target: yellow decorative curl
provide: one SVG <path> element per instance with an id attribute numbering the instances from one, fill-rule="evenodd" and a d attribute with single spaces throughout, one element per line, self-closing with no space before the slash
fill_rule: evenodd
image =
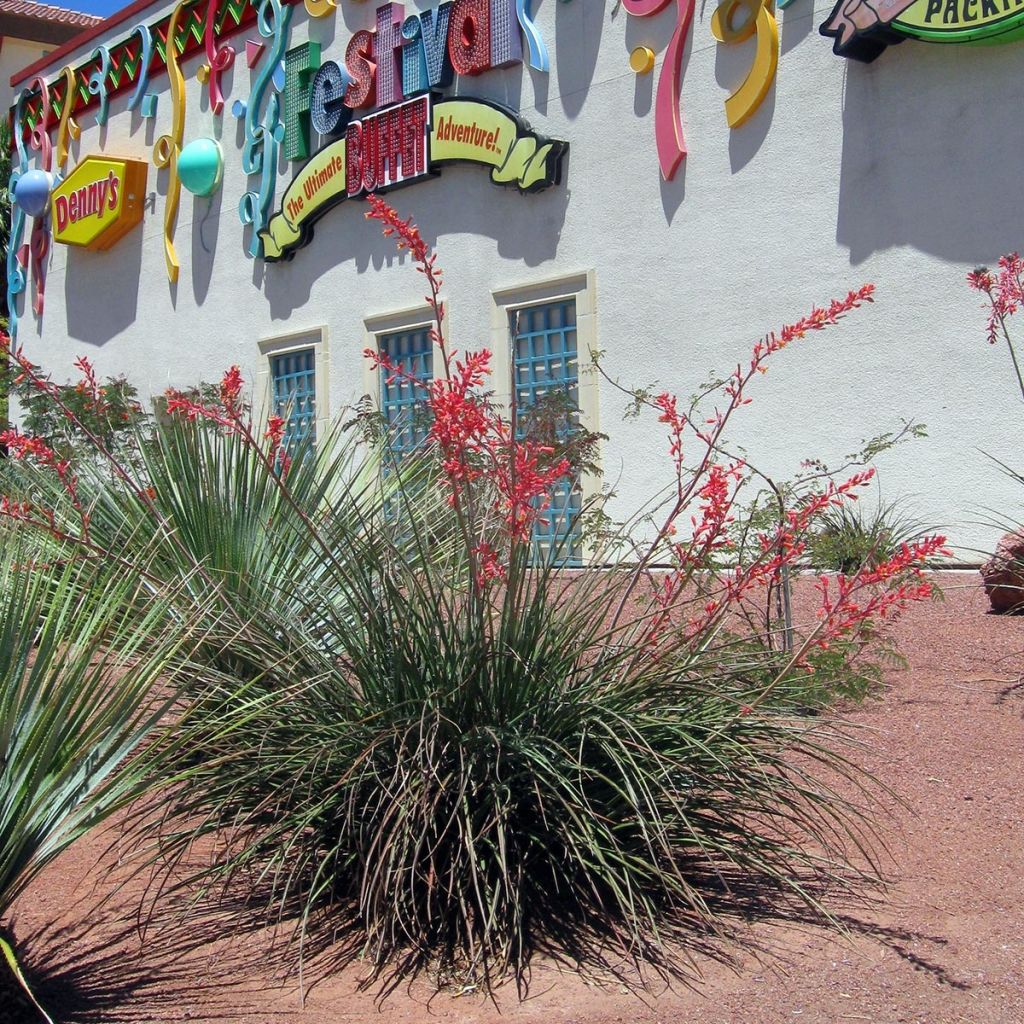
<path id="1" fill-rule="evenodd" d="M 779 53 L 778 26 L 774 15 L 775 5 L 774 0 L 724 0 L 712 16 L 711 31 L 720 43 L 733 44 L 743 42 L 756 33 L 756 49 L 753 63 L 747 77 L 725 101 L 727 122 L 731 128 L 738 128 L 754 114 L 766 97 L 776 77 Z M 735 17 L 742 10 L 748 15 L 738 27 L 733 26 Z"/>
<path id="2" fill-rule="evenodd" d="M 183 11 L 192 0 L 179 0 L 173 11 L 167 31 L 166 65 L 171 88 L 172 114 L 172 131 L 157 138 L 153 151 L 153 163 L 159 169 L 167 168 L 169 173 L 164 221 L 165 247 L 165 259 L 169 281 L 173 284 L 177 282 L 179 274 L 179 264 L 174 245 L 174 236 L 180 197 L 181 185 L 178 170 L 178 159 L 182 148 L 185 120 L 185 90 L 184 79 L 178 63 L 179 58 L 176 43 L 179 21 Z"/>

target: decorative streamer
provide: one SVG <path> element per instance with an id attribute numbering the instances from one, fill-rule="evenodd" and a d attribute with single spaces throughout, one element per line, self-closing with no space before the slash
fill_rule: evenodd
<path id="1" fill-rule="evenodd" d="M 133 30 L 132 35 L 139 35 L 141 48 L 140 65 L 134 89 L 127 105 L 128 110 L 139 109 L 142 116 L 148 118 L 155 115 L 157 95 L 145 93 L 148 87 L 153 51 L 153 42 L 151 30 L 145 23 L 140 23 Z"/>
<path id="2" fill-rule="evenodd" d="M 21 259 L 21 253 L 26 215 L 16 202 L 11 204 L 11 226 L 7 254 L 7 284 L 8 330 L 12 343 L 16 341 L 18 328 L 17 296 L 26 288 L 26 277 Z M 14 194 L 18 179 L 30 168 L 23 138 L 24 128 L 25 102 L 29 94 L 27 89 L 19 93 L 14 110 L 12 128 L 18 163 L 13 167 L 8 187 L 10 195 Z"/>
<path id="3" fill-rule="evenodd" d="M 284 126 L 280 119 L 280 98 L 272 90 L 260 121 L 265 96 L 284 57 L 292 8 L 282 6 L 281 0 L 261 0 L 257 22 L 260 36 L 271 41 L 257 72 L 249 99 L 244 108 L 246 138 L 242 154 L 242 167 L 247 175 L 261 175 L 258 191 L 250 190 L 243 194 L 239 204 L 239 216 L 243 225 L 252 225 L 252 235 L 248 251 L 250 257 L 259 258 L 263 253 L 263 244 L 260 235 L 269 218 L 275 192 L 279 148 L 284 136 Z"/>
<path id="4" fill-rule="evenodd" d="M 207 60 L 198 70 L 197 76 L 200 82 L 205 82 L 208 86 L 211 110 L 214 115 L 220 115 L 224 105 L 224 97 L 221 89 L 220 76 L 233 65 L 235 58 L 235 49 L 227 44 L 217 48 L 215 34 L 217 13 L 221 0 L 209 0 L 204 31 L 204 43 Z"/>
<path id="5" fill-rule="evenodd" d="M 733 128 L 741 126 L 755 113 L 762 103 L 776 77 L 779 53 L 779 39 L 777 23 L 774 14 L 774 0 L 723 0 L 711 19 L 711 31 L 719 42 L 726 44 L 741 43 L 756 34 L 756 48 L 753 62 L 747 77 L 725 101 L 727 123 Z M 735 15 L 742 10 L 747 16 L 738 28 L 733 25 Z"/>
<path id="6" fill-rule="evenodd" d="M 516 0 L 516 12 L 520 26 L 527 42 L 529 57 L 529 65 L 535 69 L 546 73 L 550 71 L 550 61 L 549 54 L 541 33 L 532 16 L 532 0 Z M 630 3 L 626 0 L 627 11 Z"/>
<path id="7" fill-rule="evenodd" d="M 151 77 L 166 68 L 165 42 L 171 14 L 166 14 L 147 25 L 152 41 L 149 61 L 140 59 L 140 42 L 146 39 L 135 27 L 132 32 L 109 46 L 110 65 L 106 83 L 107 97 L 111 99 L 122 92 L 133 91 L 144 69 Z M 178 20 L 177 30 L 178 58 L 181 64 L 195 55 L 203 55 L 207 0 L 195 0 Z M 245 29 L 257 20 L 259 0 L 221 0 L 218 22 L 215 32 L 216 39 L 225 38 Z M 95 67 L 95 58 L 90 58 L 73 70 L 72 93 L 74 97 L 72 108 L 80 113 L 97 102 L 89 90 L 88 79 Z M 26 103 L 24 122 L 30 128 L 38 118 L 40 111 L 40 97 L 33 95 Z M 155 95 L 147 94 L 140 100 L 143 116 L 150 117 L 155 111 Z M 54 109 L 60 110 L 60 90 L 67 85 L 58 78 L 57 85 L 50 86 L 50 98 Z M 282 0 L 286 4 L 295 4 L 301 0 Z"/>
<path id="8" fill-rule="evenodd" d="M 50 225 L 49 202 L 41 216 L 34 217 L 30 245 L 32 274 L 35 285 L 35 296 L 33 302 L 35 316 L 42 317 L 44 309 L 47 262 L 50 246 Z M 30 132 L 30 146 L 40 152 L 42 170 L 48 173 L 52 171 L 53 150 L 49 136 L 52 114 L 47 82 L 44 76 L 37 76 L 30 86 L 31 91 L 39 90 L 42 100 L 42 110 L 40 118 Z"/>
<path id="9" fill-rule="evenodd" d="M 49 135 L 52 125 L 52 118 L 53 112 L 50 100 L 47 81 L 44 76 L 37 76 L 28 87 L 30 92 L 39 91 L 41 96 L 41 116 L 29 133 L 29 139 L 31 147 L 40 152 L 43 170 L 48 172 L 52 170 L 52 145 Z"/>
<path id="10" fill-rule="evenodd" d="M 69 152 L 69 135 L 72 140 L 77 140 L 81 134 L 81 129 L 72 114 L 75 100 L 75 74 L 70 65 L 65 65 L 57 76 L 64 79 L 65 85 L 65 93 L 58 130 L 57 141 L 57 161 L 58 167 L 61 171 L 66 164 Z"/>
<path id="11" fill-rule="evenodd" d="M 106 81 L 110 71 L 111 63 L 110 55 L 106 46 L 100 45 L 95 48 L 92 54 L 92 60 L 98 59 L 100 63 L 100 68 L 91 74 L 88 81 L 88 89 L 91 94 L 98 97 L 99 107 L 96 117 L 97 124 L 101 126 L 106 124 L 109 113 L 109 99 Z"/>
<path id="12" fill-rule="evenodd" d="M 664 180 L 672 180 L 687 153 L 681 115 L 681 102 L 683 63 L 687 39 L 692 26 L 696 0 L 677 0 L 677 23 L 667 49 L 658 83 L 655 102 L 655 133 L 660 166 Z M 636 17 L 646 17 L 660 14 L 673 0 L 621 0 L 627 12 Z"/>
<path id="13" fill-rule="evenodd" d="M 192 0 L 179 0 L 173 11 L 168 28 L 166 51 L 167 69 L 171 87 L 172 117 L 172 132 L 158 137 L 153 150 L 153 163 L 159 169 L 167 168 L 169 173 L 164 221 L 165 246 L 165 259 L 169 283 L 177 283 L 179 273 L 179 264 L 174 245 L 174 235 L 180 197 L 181 185 L 178 174 L 178 159 L 182 147 L 185 118 L 185 94 L 184 79 L 178 63 L 178 51 L 176 42 L 179 20 L 183 11 Z"/>

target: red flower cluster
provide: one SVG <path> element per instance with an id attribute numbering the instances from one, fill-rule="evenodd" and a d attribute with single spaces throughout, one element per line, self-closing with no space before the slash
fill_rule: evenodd
<path id="1" fill-rule="evenodd" d="M 971 287 L 986 294 L 990 302 L 990 310 L 987 328 L 987 336 L 990 344 L 995 344 L 999 333 L 1006 330 L 1005 321 L 1016 312 L 1024 302 L 1024 261 L 1017 252 L 1001 256 L 998 265 L 998 272 L 994 274 L 986 268 L 978 268 L 967 275 L 968 282 Z"/>
<path id="2" fill-rule="evenodd" d="M 238 407 L 225 401 L 225 396 L 231 397 L 228 383 L 222 383 L 220 391 L 222 405 L 208 405 L 190 398 L 175 389 L 168 389 L 165 393 L 167 414 L 182 416 L 190 422 L 202 419 L 215 423 L 229 433 L 237 432 L 239 425 Z M 224 374 L 224 382 L 233 381 L 233 375 L 239 368 L 232 367 Z M 237 402 L 238 393 L 234 393 L 234 401 Z"/>
<path id="3" fill-rule="evenodd" d="M 220 387 L 220 396 L 221 402 L 225 409 L 232 413 L 237 417 L 239 401 L 243 386 L 243 382 L 240 369 L 237 365 L 233 365 L 224 374 Z"/>
<path id="4" fill-rule="evenodd" d="M 240 368 L 233 364 L 223 375 L 218 391 L 219 404 L 208 404 L 191 398 L 174 389 L 169 389 L 165 392 L 168 414 L 182 416 L 190 422 L 202 419 L 215 424 L 227 434 L 237 435 L 258 448 L 244 414 L 241 398 L 244 384 Z M 284 450 L 285 421 L 280 415 L 273 415 L 268 418 L 266 431 L 263 436 L 269 443 L 267 458 L 282 477 L 286 476 L 292 460 Z"/>
<path id="5" fill-rule="evenodd" d="M 264 439 L 269 441 L 268 457 L 277 466 L 282 477 L 286 475 L 291 465 L 292 459 L 284 449 L 283 444 L 286 424 L 284 418 L 278 415 L 273 415 L 268 418 L 267 429 L 264 434 Z"/>
<path id="6" fill-rule="evenodd" d="M 0 433 L 0 445 L 6 446 L 10 456 L 16 460 L 32 459 L 41 466 L 50 470 L 55 474 L 69 497 L 82 522 L 84 536 L 88 534 L 89 514 L 84 508 L 79 497 L 77 477 L 73 474 L 70 460 L 60 459 L 53 449 L 40 438 L 25 435 L 16 429 L 8 429 Z M 5 506 L 0 508 L 0 512 L 9 515 L 17 503 L 12 504 L 4 498 Z M 28 508 L 22 504 L 19 510 L 23 512 Z M 48 519 L 52 523 L 52 513 L 48 513 Z M 18 515 L 17 518 L 24 518 L 24 515 Z"/>
<path id="7" fill-rule="evenodd" d="M 365 197 L 370 208 L 366 215 L 366 219 L 379 221 L 383 225 L 382 232 L 385 238 L 395 238 L 397 247 L 401 251 L 408 251 L 417 266 L 417 270 L 427 277 L 432 294 L 426 298 L 433 306 L 437 299 L 443 280 L 443 275 L 436 265 L 436 253 L 432 252 L 422 236 L 418 228 L 410 219 L 401 219 L 396 211 L 385 201 L 375 194 Z M 443 319 L 443 308 L 437 307 L 438 320 Z"/>
<path id="8" fill-rule="evenodd" d="M 552 459 L 552 449 L 515 437 L 512 426 L 484 399 L 482 392 L 491 371 L 491 353 L 485 350 L 461 356 L 448 348 L 443 332 L 444 305 L 439 296 L 443 278 L 430 249 L 412 220 L 404 220 L 381 198 L 370 195 L 368 218 L 382 223 L 385 237 L 394 237 L 400 250 L 409 252 L 431 289 L 426 298 L 436 320 L 430 336 L 442 355 L 443 373 L 427 384 L 379 352 L 368 348 L 364 353 L 373 364 L 420 392 L 431 415 L 429 438 L 439 452 L 452 503 L 460 512 L 496 512 L 510 544 L 527 542 L 550 502 L 551 488 L 570 472 L 568 459 Z M 504 575 L 493 546 L 482 540 L 471 548 L 478 588 Z M 484 477 L 495 495 L 487 511 L 474 508 L 479 493 L 473 484 Z M 486 520 L 490 517 L 470 515 L 476 530 L 476 519 Z"/>
<path id="9" fill-rule="evenodd" d="M 455 352 L 449 354 L 450 375 L 425 383 L 383 354 L 368 348 L 364 353 L 374 366 L 385 369 L 391 382 L 399 378 L 423 394 L 425 407 L 432 413 L 429 440 L 438 447 L 453 506 L 459 504 L 475 481 L 485 478 L 496 494 L 492 508 L 499 514 L 512 542 L 528 542 L 536 523 L 548 506 L 552 486 L 567 475 L 571 466 L 566 458 L 551 462 L 552 449 L 513 437 L 511 425 L 487 403 L 480 392 L 489 375 L 491 354 L 486 350 L 458 358 Z"/>
<path id="10" fill-rule="evenodd" d="M 81 379 L 76 386 L 76 391 L 87 398 L 89 409 L 101 417 L 108 411 L 109 406 L 106 400 L 106 389 L 100 386 L 93 367 L 89 359 L 84 355 L 75 360 L 74 366 L 81 372 Z"/>
<path id="11" fill-rule="evenodd" d="M 885 619 L 911 602 L 928 598 L 933 594 L 932 584 L 923 580 L 922 569 L 932 558 L 948 556 L 945 537 L 936 535 L 912 544 L 904 544 L 899 552 L 888 561 L 863 569 L 853 576 L 836 576 L 834 596 L 828 577 L 816 581 L 823 600 L 818 616 L 827 623 L 815 641 L 820 647 L 827 647 L 829 640 L 849 633 L 862 623 Z M 888 584 L 909 575 L 909 580 L 889 589 L 870 590 Z M 860 602 L 854 599 L 863 591 L 871 591 L 866 600 Z"/>

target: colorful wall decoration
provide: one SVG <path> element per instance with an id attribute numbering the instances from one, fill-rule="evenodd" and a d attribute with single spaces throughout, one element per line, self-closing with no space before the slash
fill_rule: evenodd
<path id="1" fill-rule="evenodd" d="M 249 99 L 244 108 L 245 136 L 242 157 L 243 170 L 248 176 L 259 175 L 258 189 L 245 191 L 239 203 L 239 216 L 243 224 L 253 226 L 248 254 L 259 258 L 263 253 L 261 234 L 269 217 L 275 194 L 279 148 L 284 136 L 285 130 L 280 118 L 281 106 L 276 79 L 284 58 L 292 8 L 282 6 L 281 0 L 261 0 L 257 22 L 259 34 L 269 42 L 262 55 Z"/>
<path id="2" fill-rule="evenodd" d="M 6 263 L 7 281 L 8 330 L 12 341 L 16 340 L 19 320 L 17 298 L 26 288 L 25 267 L 27 263 L 26 254 L 22 251 L 26 212 L 16 201 L 11 206 L 11 226 L 9 236 Z M 20 179 L 30 171 L 23 133 L 16 129 L 23 121 L 28 94 L 27 90 L 22 90 L 15 104 L 13 141 L 15 146 L 15 157 L 12 161 L 12 171 L 9 183 L 10 193 L 16 198 Z"/>
<path id="3" fill-rule="evenodd" d="M 253 179 L 239 201 L 239 218 L 253 229 L 247 253 L 259 258 L 274 234 L 268 227 L 275 200 L 278 155 L 282 147 L 287 161 L 321 161 L 343 143 L 346 179 L 357 151 L 363 154 L 364 168 L 378 166 L 369 146 L 390 141 L 391 124 L 406 125 L 424 105 L 407 103 L 421 96 L 435 113 L 453 102 L 433 95 L 459 78 L 521 63 L 543 74 L 551 69 L 551 54 L 533 14 L 534 0 L 444 0 L 425 10 L 410 10 L 401 2 L 378 3 L 334 60 L 323 60 L 316 39 L 288 49 L 289 24 L 296 0 L 179 0 L 172 12 L 134 26 L 122 40 L 97 44 L 79 66 L 66 65 L 50 78 L 35 77 L 22 92 L 13 110 L 17 156 L 10 186 L 23 182 L 13 215 L 8 300 L 26 290 L 25 271 L 30 265 L 36 286 L 35 311 L 41 315 L 51 228 L 46 192 L 60 186 L 72 142 L 81 136 L 81 118 L 91 111 L 103 126 L 113 98 L 127 92 L 127 108 L 145 119 L 155 116 L 157 99 L 150 86 L 153 75 L 170 75 L 171 125 L 153 146 L 152 163 L 169 173 L 163 220 L 168 280 L 177 280 L 179 268 L 174 239 L 181 186 L 202 197 L 220 188 L 224 155 L 214 139 L 186 139 L 184 60 L 200 55 L 197 77 L 206 87 L 210 112 L 220 117 L 226 104 L 224 77 L 237 58 L 228 38 L 255 25 L 258 36 L 245 39 L 246 62 L 254 73 L 249 96 L 236 97 L 231 110 L 244 124 L 243 169 Z M 975 43 L 1024 38 L 1024 0 L 840 0 L 820 29 L 839 55 L 873 61 L 887 46 L 908 38 L 940 43 Z M 659 17 L 671 19 L 670 40 L 661 52 L 641 38 L 627 56 L 637 75 L 655 73 L 654 138 L 662 178 L 674 179 L 687 155 L 682 108 L 686 53 L 695 20 L 696 0 L 620 0 L 626 15 L 642 24 Z M 722 46 L 755 42 L 750 67 L 723 100 L 728 126 L 739 129 L 761 108 L 775 81 L 780 54 L 776 11 L 793 0 L 719 0 L 709 30 Z M 512 171 L 532 135 L 519 120 L 516 128 L 494 122 L 510 113 L 475 111 L 474 142 L 447 136 L 449 119 L 432 126 L 425 144 L 426 175 L 453 158 L 491 165 L 492 174 L 528 191 L 531 178 Z M 328 18 L 336 14 L 338 0 L 302 0 L 311 18 Z M 546 158 L 536 183 L 551 184 L 558 175 Z M 25 216 L 34 216 L 31 244 L 24 246 Z M 405 184 L 421 175 L 415 170 L 386 184 Z M 565 144 L 544 142 L 550 154 L 563 155 Z M 38 167 L 30 167 L 28 148 L 38 153 Z M 502 143 L 485 144 L 495 130 Z M 320 150 L 312 142 L 313 130 L 321 137 Z"/>
<path id="4" fill-rule="evenodd" d="M 280 211 L 272 218 L 262 236 L 265 259 L 272 261 L 289 259 L 313 238 L 313 226 L 324 214 L 344 200 L 412 184 L 437 174 L 439 166 L 460 162 L 488 167 L 492 182 L 530 194 L 559 183 L 567 143 L 537 137 L 516 113 L 496 104 L 476 99 L 448 99 L 435 101 L 429 93 L 349 123 L 343 136 L 326 145 L 297 173 L 281 199 Z"/>
<path id="5" fill-rule="evenodd" d="M 33 310 L 36 316 L 42 316 L 45 303 L 45 290 L 50 242 L 50 226 L 48 214 L 48 193 L 54 184 L 51 173 L 53 154 L 49 133 L 52 113 L 47 102 L 47 84 L 45 78 L 38 76 L 32 84 L 38 89 L 43 100 L 42 115 L 29 135 L 31 147 L 40 153 L 41 168 L 23 175 L 14 191 L 15 200 L 34 220 L 29 246 L 35 293 L 33 301 Z"/>
<path id="6" fill-rule="evenodd" d="M 183 143 L 186 100 L 184 78 L 179 66 L 176 48 L 172 46 L 166 50 L 166 68 L 170 79 L 172 110 L 172 127 L 170 132 L 159 137 L 153 147 L 153 163 L 159 169 L 168 169 L 168 176 L 164 220 L 164 237 L 165 259 L 168 279 L 171 284 L 178 282 L 179 264 L 174 244 L 174 240 L 181 187 L 178 171 L 178 162 Z M 175 38 L 177 25 L 183 14 L 188 0 L 179 0 L 172 13 L 169 28 L 169 38 Z"/>

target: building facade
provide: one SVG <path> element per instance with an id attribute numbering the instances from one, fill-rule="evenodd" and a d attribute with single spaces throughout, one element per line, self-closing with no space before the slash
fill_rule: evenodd
<path id="1" fill-rule="evenodd" d="M 769 0 L 726 0 L 717 10 L 688 0 L 407 0 L 404 4 L 321 0 L 185 0 L 175 5 L 141 1 L 13 75 L 17 178 L 33 175 L 15 207 L 9 289 L 19 345 L 62 380 L 83 353 L 105 374 L 124 373 L 147 394 L 218 378 L 229 364 L 242 366 L 264 408 L 288 407 L 292 431 L 315 431 L 369 394 L 394 418 L 409 398 L 374 376 L 362 352 L 377 346 L 429 376 L 434 367 L 421 277 L 365 217 L 364 195 L 377 190 L 418 223 L 444 266 L 448 332 L 456 348 L 493 350 L 497 395 L 524 404 L 555 382 L 567 388 L 587 425 L 606 434 L 600 473 L 583 486 L 615 490 L 614 510 L 625 515 L 669 480 L 668 448 L 653 417 L 626 418 L 629 399 L 613 385 L 660 386 L 688 398 L 702 382 L 743 360 L 759 336 L 868 281 L 877 285 L 877 301 L 828 334 L 810 337 L 780 354 L 735 423 L 732 443 L 768 474 L 786 480 L 809 457 L 837 464 L 864 439 L 914 420 L 930 434 L 886 454 L 879 466 L 883 499 L 905 498 L 919 518 L 948 532 L 969 562 L 990 542 L 985 510 L 1013 513 L 1021 494 L 987 456 L 1018 465 L 1019 400 L 1006 354 L 985 344 L 985 315 L 965 273 L 1024 243 L 1019 183 L 1024 154 L 1024 46 L 1015 42 L 1024 14 L 1016 0 L 897 0 L 880 15 L 866 4 L 840 4 L 830 15 L 801 0 L 777 10 Z"/>

